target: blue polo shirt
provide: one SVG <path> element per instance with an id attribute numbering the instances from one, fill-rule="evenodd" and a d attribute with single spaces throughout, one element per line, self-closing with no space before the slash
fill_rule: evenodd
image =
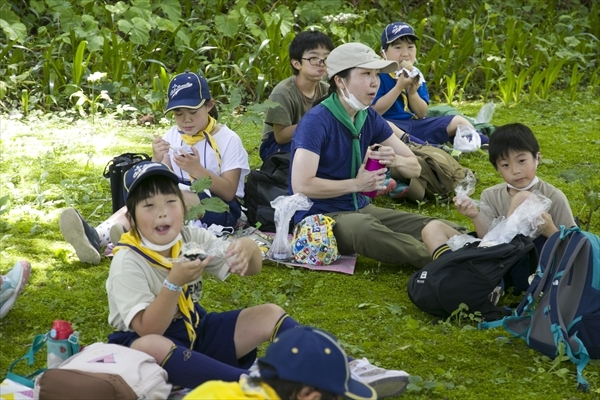
<path id="1" fill-rule="evenodd" d="M 351 179 L 352 141 L 352 135 L 348 129 L 338 121 L 328 109 L 322 105 L 317 105 L 302 117 L 295 130 L 292 142 L 290 168 L 289 193 L 293 194 L 291 183 L 291 174 L 296 149 L 305 149 L 319 155 L 320 157 L 316 175 L 319 178 L 333 180 Z M 362 163 L 368 147 L 373 144 L 382 142 L 388 139 L 393 133 L 387 122 L 373 108 L 368 108 L 368 115 L 359 137 L 361 157 L 358 163 Z M 344 195 L 327 199 L 311 199 L 314 203 L 310 210 L 297 212 L 294 219 L 295 224 L 306 216 L 320 213 L 324 214 L 337 211 L 355 211 L 352 194 Z M 357 193 L 357 202 L 359 209 L 364 207 L 370 203 L 370 198 Z"/>

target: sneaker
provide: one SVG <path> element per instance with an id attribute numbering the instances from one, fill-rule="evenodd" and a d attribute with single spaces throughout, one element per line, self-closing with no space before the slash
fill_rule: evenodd
<path id="1" fill-rule="evenodd" d="M 494 288 L 494 289 L 488 296 L 488 298 L 495 307 L 498 303 L 500 298 L 504 295 L 504 291 L 501 286 L 498 286 Z"/>
<path id="2" fill-rule="evenodd" d="M 353 360 L 349 362 L 349 367 L 353 378 L 361 382 L 369 385 L 376 391 L 378 399 L 388 397 L 396 396 L 404 392 L 408 383 L 409 378 L 409 374 L 404 371 L 396 370 L 388 370 L 374 366 L 365 358 Z"/>
<path id="3" fill-rule="evenodd" d="M 393 199 L 397 199 L 406 197 L 407 196 L 409 191 L 409 187 L 407 184 L 401 183 L 397 183 L 396 187 L 389 193 L 389 197 Z"/>
<path id="4" fill-rule="evenodd" d="M 391 178 L 388 178 L 384 179 L 383 184 L 385 187 L 385 189 L 382 189 L 378 190 L 376 196 L 379 196 L 384 195 L 389 193 L 395 189 L 397 184 L 395 180 Z"/>
<path id="5" fill-rule="evenodd" d="M 94 265 L 99 264 L 101 260 L 100 249 L 100 239 L 98 234 L 95 229 L 88 224 L 74 208 L 67 208 L 60 214 L 59 224 L 60 230 L 66 240 L 73 246 L 80 261 L 86 263 L 90 263 Z"/>
<path id="6" fill-rule="evenodd" d="M 12 307 L 28 280 L 30 275 L 31 267 L 30 263 L 27 261 L 18 261 L 7 274 L 1 277 L 0 308 L 0 319 L 5 317 L 6 315 Z"/>
<path id="7" fill-rule="evenodd" d="M 127 232 L 127 231 L 123 225 L 119 223 L 115 223 L 111 228 L 109 234 L 110 239 L 112 244 L 115 245 L 118 243 L 123 233 Z"/>

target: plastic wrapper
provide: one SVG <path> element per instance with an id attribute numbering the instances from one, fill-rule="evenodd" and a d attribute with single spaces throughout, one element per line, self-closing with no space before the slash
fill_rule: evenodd
<path id="1" fill-rule="evenodd" d="M 310 209 L 313 203 L 308 197 L 300 193 L 289 196 L 280 196 L 274 199 L 270 204 L 275 210 L 274 217 L 276 232 L 273 242 L 267 254 L 270 259 L 284 261 L 292 259 L 292 246 L 288 237 L 290 220 L 297 211 Z"/>
<path id="2" fill-rule="evenodd" d="M 476 179 L 472 172 L 468 171 L 466 175 L 463 179 L 458 182 L 454 190 L 456 195 L 456 204 L 459 205 L 468 200 L 470 200 L 470 196 L 474 193 L 476 184 Z"/>
<path id="3" fill-rule="evenodd" d="M 396 78 L 400 77 L 400 75 L 404 74 L 404 75 L 414 79 L 414 78 L 418 77 L 418 81 L 419 85 L 421 85 L 426 82 L 425 81 L 424 77 L 420 70 L 413 66 L 409 68 L 401 68 L 395 72 L 396 76 Z"/>
<path id="4" fill-rule="evenodd" d="M 495 110 L 495 104 L 493 103 L 487 103 L 480 109 L 475 119 L 474 123 L 476 124 L 485 123 L 489 123 L 491 120 Z"/>
<path id="5" fill-rule="evenodd" d="M 458 124 L 457 130 L 454 139 L 453 145 L 454 149 L 458 150 L 462 152 L 473 152 L 478 150 L 481 146 L 481 139 L 477 131 L 472 127 L 468 125 Z"/>
<path id="6" fill-rule="evenodd" d="M 229 241 L 221 240 L 216 240 L 211 242 L 200 244 L 192 242 L 183 243 L 180 256 L 176 259 L 170 259 L 170 261 L 175 262 L 190 261 L 198 259 L 203 260 L 209 256 L 213 256 L 214 258 L 225 259 L 226 257 L 226 251 L 230 243 Z"/>
<path id="7" fill-rule="evenodd" d="M 493 223 L 491 228 L 482 240 L 479 247 L 486 247 L 504 243 L 509 243 L 516 235 L 520 234 L 529 237 L 533 239 L 539 236 L 544 227 L 544 221 L 541 213 L 548 212 L 552 201 L 536 190 L 531 193 L 514 211 L 507 219 L 503 217 L 499 222 Z"/>
<path id="8" fill-rule="evenodd" d="M 450 238 L 446 243 L 450 248 L 453 252 L 463 247 L 469 243 L 482 241 L 479 239 L 467 234 L 462 234 L 460 235 L 456 235 Z"/>

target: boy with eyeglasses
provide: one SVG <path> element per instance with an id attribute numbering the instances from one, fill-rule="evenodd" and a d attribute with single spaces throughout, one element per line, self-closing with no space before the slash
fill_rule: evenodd
<path id="1" fill-rule="evenodd" d="M 295 128 L 300 119 L 307 111 L 311 109 L 314 103 L 327 93 L 328 85 L 322 79 L 326 72 L 325 62 L 330 52 L 334 47 L 332 41 L 326 34 L 316 31 L 307 31 L 299 33 L 292 41 L 289 50 L 290 63 L 292 67 L 293 75 L 277 84 L 268 99 L 279 104 L 279 105 L 267 111 L 261 140 L 260 156 L 263 161 L 273 154 L 280 152 L 289 152 Z"/>

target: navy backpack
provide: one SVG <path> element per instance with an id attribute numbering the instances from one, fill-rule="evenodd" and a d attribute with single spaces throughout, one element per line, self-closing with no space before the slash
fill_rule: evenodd
<path id="1" fill-rule="evenodd" d="M 536 274 L 524 298 L 511 316 L 506 317 L 499 321 L 480 323 L 480 329 L 502 326 L 514 336 L 524 339 L 529 346 L 553 358 L 560 355 L 559 347 L 564 346 L 564 353 L 577 367 L 577 379 L 580 390 L 588 390 L 588 384 L 581 374 L 590 359 L 600 359 L 600 237 L 588 232 L 581 231 L 578 227 L 568 228 L 561 226 L 560 232 L 556 232 L 547 240 L 541 253 Z"/>

